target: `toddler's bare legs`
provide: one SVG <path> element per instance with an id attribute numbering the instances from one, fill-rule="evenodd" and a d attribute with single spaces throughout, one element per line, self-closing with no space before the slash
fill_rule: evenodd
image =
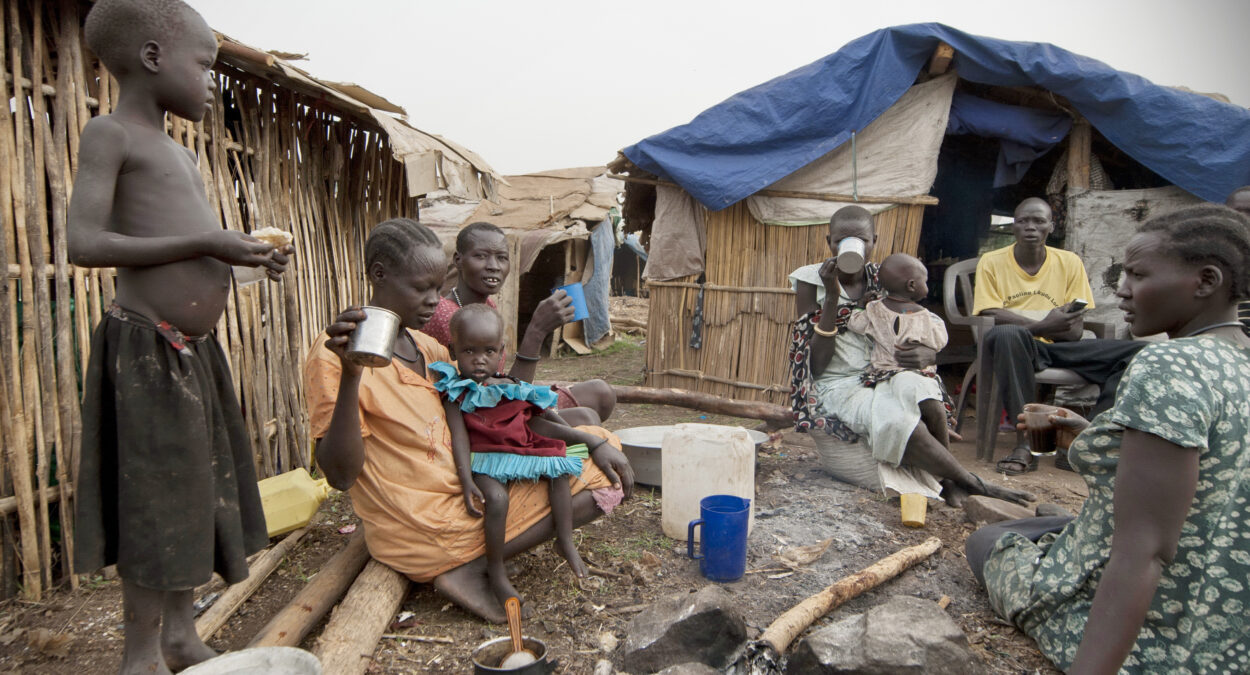
<path id="1" fill-rule="evenodd" d="M 161 649 L 161 618 L 164 592 L 145 588 L 123 579 L 124 652 L 119 672 L 123 674 L 164 675 L 171 673 L 163 657 Z"/>
<path id="2" fill-rule="evenodd" d="M 556 531 L 558 550 L 566 560 L 577 578 L 585 578 L 589 574 L 589 570 L 581 559 L 573 540 L 571 496 L 567 475 L 549 480 L 549 497 L 552 516 Z"/>
<path id="3" fill-rule="evenodd" d="M 218 653 L 206 645 L 197 634 L 194 621 L 193 590 L 164 592 L 163 627 L 161 635 L 161 647 L 166 663 L 171 670 L 178 671 L 217 656 Z"/>
<path id="4" fill-rule="evenodd" d="M 481 492 L 485 501 L 484 525 L 487 569 L 488 578 L 493 593 L 501 604 L 509 597 L 520 597 L 508 578 L 504 560 L 506 521 L 509 505 L 509 499 L 507 487 L 496 479 L 482 474 L 474 474 L 473 479 Z"/>

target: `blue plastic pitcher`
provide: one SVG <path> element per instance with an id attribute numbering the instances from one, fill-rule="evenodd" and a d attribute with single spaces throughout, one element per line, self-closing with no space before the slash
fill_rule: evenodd
<path id="1" fill-rule="evenodd" d="M 554 290 L 563 290 L 569 297 L 572 303 L 574 310 L 574 315 L 570 322 L 582 321 L 588 317 L 588 308 L 586 302 L 583 286 L 581 282 L 575 282 L 557 288 Z"/>
<path id="2" fill-rule="evenodd" d="M 745 572 L 750 499 L 727 495 L 712 495 L 700 500 L 700 518 L 689 522 L 687 543 L 689 558 L 700 560 L 700 571 L 707 579 L 718 582 L 730 582 L 740 579 Z M 702 526 L 700 554 L 695 554 L 695 528 Z"/>

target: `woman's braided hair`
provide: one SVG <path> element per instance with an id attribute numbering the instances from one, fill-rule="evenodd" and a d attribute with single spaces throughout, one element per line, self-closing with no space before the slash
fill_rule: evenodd
<path id="1" fill-rule="evenodd" d="M 1228 280 L 1231 297 L 1235 300 L 1250 297 L 1250 218 L 1226 206 L 1215 204 L 1205 204 L 1176 211 L 1147 221 L 1139 230 L 1143 233 L 1154 232 L 1165 240 L 1165 253 L 1193 265 L 1218 265 Z"/>
<path id="2" fill-rule="evenodd" d="M 370 233 L 365 246 L 365 270 L 372 269 L 375 263 L 381 263 L 385 269 L 395 271 L 411 271 L 414 263 L 422 257 L 414 254 L 418 249 L 432 247 L 442 250 L 442 242 L 429 228 L 410 218 L 394 218 L 378 224 Z"/>

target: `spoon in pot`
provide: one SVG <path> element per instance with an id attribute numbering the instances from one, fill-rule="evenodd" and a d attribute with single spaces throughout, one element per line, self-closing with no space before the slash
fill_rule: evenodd
<path id="1" fill-rule="evenodd" d="M 514 596 L 508 598 L 505 602 L 505 610 L 507 617 L 511 641 L 512 652 L 505 657 L 499 664 L 499 669 L 516 669 L 534 662 L 538 659 L 533 653 L 525 649 L 522 641 L 520 603 L 519 599 Z"/>

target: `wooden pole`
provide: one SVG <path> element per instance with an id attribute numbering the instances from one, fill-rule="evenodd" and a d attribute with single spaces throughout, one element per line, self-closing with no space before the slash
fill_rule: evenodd
<path id="1" fill-rule="evenodd" d="M 794 639 L 805 630 L 817 619 L 849 600 L 888 581 L 935 553 L 942 546 L 939 538 L 933 537 L 920 544 L 900 550 L 847 577 L 842 578 L 819 593 L 809 597 L 780 616 L 761 634 L 760 641 L 768 644 L 779 654 L 784 654 Z"/>
<path id="2" fill-rule="evenodd" d="M 1068 161 L 1067 165 L 1068 177 L 1068 192 L 1088 190 L 1090 186 L 1091 140 L 1092 131 L 1089 122 L 1083 118 L 1078 118 L 1074 123 L 1069 135 Z"/>
<path id="3" fill-rule="evenodd" d="M 363 675 L 370 664 L 378 643 L 403 601 L 410 583 L 406 577 L 375 560 L 370 560 L 330 619 L 313 652 L 321 660 L 323 672 L 339 675 Z"/>
<path id="4" fill-rule="evenodd" d="M 218 599 L 196 622 L 196 631 L 201 639 L 207 640 L 221 628 L 240 605 L 252 595 L 269 575 L 274 571 L 282 560 L 308 531 L 308 526 L 292 532 L 280 542 L 257 558 L 250 568 L 248 578 L 242 582 L 230 586 Z"/>
<path id="5" fill-rule="evenodd" d="M 762 420 L 770 423 L 789 424 L 793 422 L 792 410 L 783 406 L 760 401 L 745 401 L 723 398 L 715 395 L 674 388 L 658 388 L 612 385 L 617 398 L 618 403 L 647 403 L 679 406 L 707 412 Z"/>
<path id="6" fill-rule="evenodd" d="M 301 590 L 293 600 L 264 626 L 253 639 L 248 647 L 297 646 L 313 627 L 338 600 L 357 577 L 368 560 L 369 556 L 362 530 L 357 530 L 344 548 L 325 564 L 312 580 Z"/>

